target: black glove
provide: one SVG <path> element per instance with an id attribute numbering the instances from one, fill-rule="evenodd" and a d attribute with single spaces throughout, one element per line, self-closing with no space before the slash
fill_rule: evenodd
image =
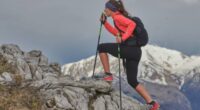
<path id="1" fill-rule="evenodd" d="M 102 24 L 106 24 L 105 23 L 107 19 L 107 17 L 103 12 L 102 14 L 100 20 Z"/>

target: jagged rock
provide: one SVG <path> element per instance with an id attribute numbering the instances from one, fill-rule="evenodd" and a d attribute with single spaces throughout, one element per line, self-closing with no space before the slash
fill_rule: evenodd
<path id="1" fill-rule="evenodd" d="M 16 63 L 18 71 L 18 72 L 25 80 L 29 80 L 32 79 L 32 76 L 30 68 L 26 61 L 23 59 L 20 58 L 16 59 L 16 61 L 17 65 Z"/>
<path id="2" fill-rule="evenodd" d="M 10 73 L 6 72 L 5 72 L 1 74 L 0 79 L 0 84 L 2 82 L 3 83 L 8 82 L 12 82 L 13 80 Z"/>
<path id="3" fill-rule="evenodd" d="M 58 94 L 54 96 L 54 98 L 56 103 L 55 107 L 56 106 L 61 109 L 74 109 L 70 103 L 69 103 L 67 98 L 65 97 L 62 96 L 64 95 Z"/>
<path id="4" fill-rule="evenodd" d="M 1 83 L 2 81 L 3 83 L 4 79 L 1 75 L 0 80 Z"/>
<path id="5" fill-rule="evenodd" d="M 61 75 L 61 65 L 57 63 L 51 63 L 49 66 L 59 75 Z"/>
<path id="6" fill-rule="evenodd" d="M 3 53 L 17 57 L 21 57 L 19 56 L 23 55 L 23 53 L 21 49 L 20 50 L 19 46 L 12 44 L 4 44 L 6 45 L 2 45 L 1 48 L 3 52 Z"/>
<path id="7" fill-rule="evenodd" d="M 33 50 L 27 53 L 32 57 L 40 57 L 42 54 L 43 53 L 39 50 Z"/>
<path id="8" fill-rule="evenodd" d="M 73 87 L 67 86 L 69 87 L 64 87 L 64 96 L 67 97 L 72 106 L 76 109 L 88 110 L 89 97 L 90 97 L 89 93 L 85 90 L 83 88 Z"/>
<path id="9" fill-rule="evenodd" d="M 39 61 L 39 65 L 48 65 L 48 58 L 46 56 L 42 55 L 41 54 Z"/>
<path id="10" fill-rule="evenodd" d="M 46 102 L 46 106 L 49 108 L 53 108 L 56 104 L 54 100 L 47 100 Z"/>

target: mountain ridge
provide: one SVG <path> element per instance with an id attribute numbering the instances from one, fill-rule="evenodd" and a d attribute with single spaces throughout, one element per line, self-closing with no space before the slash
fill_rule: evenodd
<path id="1" fill-rule="evenodd" d="M 153 45 L 147 45 L 149 46 L 142 47 L 142 57 L 139 66 L 139 78 L 143 78 L 146 76 L 152 76 L 152 71 L 147 74 L 145 74 L 146 72 L 144 67 L 145 66 L 155 66 L 160 69 L 155 70 L 159 72 L 156 73 L 161 76 L 161 79 L 157 79 L 154 81 L 151 80 L 147 77 L 145 79 L 146 81 L 153 82 L 165 85 L 167 85 L 166 79 L 163 79 L 163 72 L 168 72 L 167 76 L 168 75 L 170 75 L 181 78 L 176 86 L 180 89 L 184 82 L 184 77 L 192 78 L 193 75 L 189 74 L 192 76 L 187 76 L 187 73 L 192 71 L 194 69 L 200 72 L 200 56 L 188 56 L 178 51 L 174 50 L 172 50 L 157 46 Z M 92 70 L 94 62 L 94 60 L 93 62 L 95 56 L 91 56 L 91 57 L 72 63 L 66 64 L 62 66 L 62 72 L 66 74 L 70 74 L 70 75 L 75 76 L 76 75 L 70 73 L 73 69 L 71 68 L 76 68 L 76 70 L 83 71 L 83 68 L 90 74 L 86 75 L 82 75 L 87 77 L 92 75 Z M 111 66 L 111 70 L 115 73 L 117 73 L 117 69 L 115 70 L 112 68 L 117 68 L 117 59 L 115 58 L 111 55 L 109 55 L 109 61 Z M 97 58 L 97 62 L 96 71 L 97 73 L 102 72 L 103 72 L 99 58 Z M 77 75 L 78 76 L 73 78 L 78 79 L 80 79 L 81 75 Z M 87 67 L 84 68 L 83 65 Z M 148 68 L 150 69 L 152 69 L 153 68 Z M 78 69 L 80 68 L 81 70 Z"/>
<path id="2" fill-rule="evenodd" d="M 167 106 L 171 105 L 170 110 L 192 110 L 191 103 L 196 106 L 198 102 L 190 100 L 194 97 L 189 95 L 189 90 L 193 84 L 194 77 L 200 75 L 200 56 L 188 56 L 178 51 L 165 48 L 154 45 L 148 45 L 142 48 L 142 56 L 141 60 L 139 64 L 138 75 L 138 80 L 145 85 L 154 97 L 156 99 L 161 102 L 161 110 L 168 110 Z M 92 76 L 94 61 L 95 56 L 91 56 L 91 57 L 83 59 L 79 61 L 72 63 L 66 64 L 62 66 L 61 71 L 66 75 L 73 77 L 77 81 L 83 78 Z M 130 96 L 143 101 L 143 100 L 128 84 L 126 79 L 126 75 L 122 66 L 121 67 L 123 88 L 123 92 Z M 111 73 L 113 73 L 115 78 L 113 84 L 117 90 L 118 88 L 118 59 L 109 54 L 108 53 Z M 95 74 L 100 74 L 104 72 L 99 57 L 97 57 L 97 62 L 95 72 Z M 196 93 L 200 92 L 198 88 L 196 90 L 194 87 L 199 87 L 196 82 L 195 85 L 193 88 Z M 170 102 L 167 98 L 172 99 Z M 83 74 L 87 72 L 89 74 Z M 183 91 L 183 87 L 184 89 L 186 92 Z M 166 91 L 165 94 L 163 91 Z M 163 95 L 159 92 L 163 93 Z M 156 89 L 157 91 L 153 90 Z M 197 110 L 199 109 L 192 109 Z M 173 98 L 176 97 L 176 99 Z M 199 94 L 194 94 L 197 95 Z"/>

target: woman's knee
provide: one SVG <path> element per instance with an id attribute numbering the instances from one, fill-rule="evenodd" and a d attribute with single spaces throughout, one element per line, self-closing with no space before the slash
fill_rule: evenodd
<path id="1" fill-rule="evenodd" d="M 100 52 L 98 53 L 105 52 L 105 45 L 106 44 L 102 43 L 98 45 L 97 50 Z"/>
<path id="2" fill-rule="evenodd" d="M 128 80 L 128 83 L 135 89 L 139 84 L 138 80 L 137 79 L 135 80 Z"/>
<path id="3" fill-rule="evenodd" d="M 116 43 L 102 43 L 98 45 L 98 49 L 99 53 L 104 53 L 102 52 L 107 53 L 108 53 L 114 56 L 117 56 L 117 47 Z"/>

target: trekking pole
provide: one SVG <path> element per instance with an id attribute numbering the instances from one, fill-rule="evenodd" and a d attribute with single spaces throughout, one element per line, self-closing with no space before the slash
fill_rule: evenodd
<path id="1" fill-rule="evenodd" d="M 120 50 L 121 52 L 120 47 L 120 43 L 118 43 L 118 54 L 119 68 L 119 81 L 120 95 L 120 110 L 122 110 L 122 101 L 121 88 L 121 72 L 120 69 L 121 71 L 120 66 L 120 56 L 121 58 L 120 54 Z M 119 38 L 119 35 L 118 36 Z"/>
<path id="2" fill-rule="evenodd" d="M 95 59 L 94 63 L 93 72 L 92 79 L 94 76 L 94 75 L 96 64 L 97 56 L 98 52 L 98 48 L 100 41 L 101 34 L 102 30 L 103 23 L 101 21 L 99 32 L 99 34 L 97 46 Z"/>

